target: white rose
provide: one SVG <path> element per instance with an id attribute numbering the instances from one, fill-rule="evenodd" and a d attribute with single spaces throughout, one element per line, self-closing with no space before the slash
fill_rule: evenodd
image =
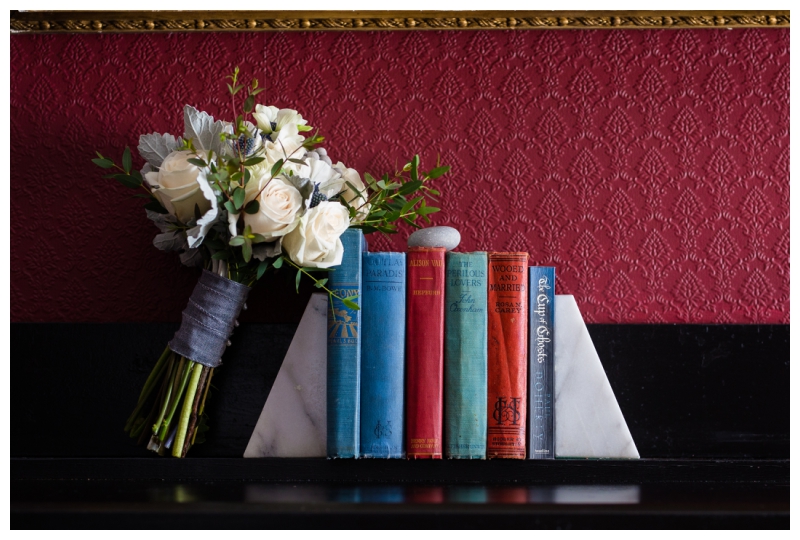
<path id="1" fill-rule="evenodd" d="M 205 180 L 205 171 L 187 161 L 188 159 L 197 157 L 192 151 L 174 151 L 165 158 L 161 166 L 157 172 L 146 172 L 145 177 L 146 181 L 153 189 L 154 194 L 169 213 L 182 222 L 187 223 L 195 218 L 195 206 L 199 207 L 201 215 L 205 214 L 212 209 L 212 202 L 201 188 L 199 177 Z"/>
<path id="2" fill-rule="evenodd" d="M 325 201 L 306 212 L 295 229 L 284 237 L 283 246 L 291 259 L 297 264 L 308 267 L 325 268 L 341 264 L 344 249 L 340 237 L 347 229 L 349 225 L 349 217 L 346 208 L 338 202 L 329 202 Z"/>
<path id="3" fill-rule="evenodd" d="M 357 209 L 357 213 L 353 220 L 355 222 L 361 222 L 369 215 L 370 205 L 366 204 L 368 199 L 368 192 L 358 172 L 355 169 L 347 168 L 341 161 L 333 167 L 341 175 L 343 185 L 340 200 L 346 201 L 348 205 Z"/>
<path id="4" fill-rule="evenodd" d="M 299 212 L 304 208 L 303 199 L 299 191 L 289 183 L 279 177 L 269 180 L 269 175 L 264 175 L 257 181 L 251 181 L 249 185 L 255 184 L 256 189 L 251 190 L 246 200 L 253 200 L 260 189 L 266 184 L 266 186 L 258 196 L 259 210 L 253 214 L 244 213 L 244 224 L 251 227 L 252 232 L 263 235 L 267 241 L 272 241 L 290 232 L 297 226 L 299 219 Z"/>

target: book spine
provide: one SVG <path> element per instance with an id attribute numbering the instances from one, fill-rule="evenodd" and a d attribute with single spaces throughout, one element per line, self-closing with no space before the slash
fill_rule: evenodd
<path id="1" fill-rule="evenodd" d="M 554 459 L 555 455 L 554 447 L 555 433 L 553 400 L 554 392 L 554 351 L 555 267 L 530 267 L 529 272 L 529 383 L 528 392 L 529 398 L 528 459 Z"/>
<path id="2" fill-rule="evenodd" d="M 490 253 L 489 258 L 487 305 L 488 309 L 488 398 L 487 458 L 499 458 L 524 459 L 526 454 L 527 358 L 528 278 L 527 253 Z"/>
<path id="3" fill-rule="evenodd" d="M 445 248 L 409 248 L 407 259 L 407 323 L 406 346 L 407 369 L 406 390 L 406 457 L 420 459 L 442 459 L 443 386 L 445 265 Z"/>
<path id="4" fill-rule="evenodd" d="M 486 459 L 487 421 L 486 415 L 487 385 L 487 258 L 486 252 L 466 253 L 447 252 L 446 258 L 445 331 L 445 454 L 447 458 L 466 459 Z"/>
<path id="5" fill-rule="evenodd" d="M 334 298 L 328 313 L 327 356 L 327 454 L 329 458 L 353 458 L 358 456 L 359 449 L 360 391 L 360 329 L 361 311 L 348 308 L 341 300 Z M 365 244 L 362 231 L 349 228 L 340 238 L 344 247 L 342 264 L 329 273 L 328 288 L 341 298 L 358 295 L 357 304 L 361 303 L 361 281 L 362 253 Z"/>
<path id="6" fill-rule="evenodd" d="M 360 455 L 367 458 L 405 458 L 403 429 L 406 293 L 406 253 L 371 253 L 365 252 L 362 257 L 362 304 L 361 400 Z"/>

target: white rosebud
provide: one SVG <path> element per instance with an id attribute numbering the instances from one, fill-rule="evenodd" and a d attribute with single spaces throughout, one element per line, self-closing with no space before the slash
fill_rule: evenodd
<path id="1" fill-rule="evenodd" d="M 252 232 L 263 235 L 267 241 L 272 241 L 292 231 L 297 225 L 300 217 L 299 212 L 304 208 L 303 199 L 299 191 L 292 185 L 279 177 L 270 180 L 268 175 L 264 175 L 257 180 L 253 180 L 248 184 L 248 188 L 254 183 L 253 189 L 249 189 L 246 202 L 253 200 L 263 186 L 264 188 L 258 196 L 259 210 L 253 214 L 244 213 L 244 224 L 251 227 Z"/>
<path id="2" fill-rule="evenodd" d="M 198 167 L 188 162 L 188 159 L 199 157 L 189 150 L 171 152 L 165 159 L 157 172 L 150 171 L 145 174 L 145 179 L 152 188 L 154 194 L 168 212 L 182 222 L 187 223 L 195 218 L 195 205 L 199 208 L 201 216 L 212 209 L 212 203 L 201 188 L 198 177 L 202 175 L 205 181 L 205 173 Z"/>
<path id="3" fill-rule="evenodd" d="M 307 267 L 326 268 L 341 264 L 344 249 L 340 237 L 349 227 L 349 217 L 346 208 L 338 202 L 332 202 L 324 201 L 304 214 L 299 223 L 291 232 L 284 237 L 283 246 L 289 256 L 296 264 Z"/>

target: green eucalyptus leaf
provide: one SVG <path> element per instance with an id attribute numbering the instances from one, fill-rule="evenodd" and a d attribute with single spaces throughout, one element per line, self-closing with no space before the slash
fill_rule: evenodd
<path id="1" fill-rule="evenodd" d="M 403 184 L 397 192 L 401 195 L 407 195 L 412 193 L 416 191 L 423 185 L 422 181 L 414 179 L 410 181 Z"/>
<path id="2" fill-rule="evenodd" d="M 252 200 L 246 205 L 244 209 L 245 213 L 250 214 L 254 214 L 258 212 L 260 207 L 260 204 L 258 200 Z"/>
<path id="3" fill-rule="evenodd" d="M 265 260 L 260 262 L 257 268 L 257 272 L 256 279 L 261 279 L 265 272 L 268 268 L 270 264 L 268 260 Z"/>
<path id="4" fill-rule="evenodd" d="M 98 166 L 105 169 L 112 168 L 114 167 L 114 162 L 106 158 L 95 158 L 91 161 Z"/>
<path id="5" fill-rule="evenodd" d="M 253 109 L 255 101 L 255 96 L 251 94 L 245 100 L 243 108 L 245 112 L 250 113 Z"/>
<path id="6" fill-rule="evenodd" d="M 201 168 L 207 167 L 208 165 L 203 159 L 197 158 L 188 158 L 187 162 Z"/>
<path id="7" fill-rule="evenodd" d="M 320 280 L 317 280 L 315 283 L 315 287 L 318 288 L 323 288 L 326 284 L 328 282 L 328 278 L 324 278 Z"/>
<path id="8" fill-rule="evenodd" d="M 248 159 L 244 162 L 244 165 L 248 167 L 256 165 L 264 161 L 265 161 L 266 158 L 257 156 L 258 157 L 252 157 Z"/>
<path id="9" fill-rule="evenodd" d="M 440 166 L 442 167 L 437 167 L 428 172 L 427 175 L 429 179 L 435 179 L 440 177 L 450 171 L 450 166 Z"/>
<path id="10" fill-rule="evenodd" d="M 359 306 L 353 301 L 359 297 L 355 295 L 353 296 L 347 297 L 342 299 L 343 304 L 349 308 L 358 311 L 360 310 Z"/>
<path id="11" fill-rule="evenodd" d="M 278 175 L 282 168 L 284 163 L 284 159 L 279 159 L 273 166 L 271 170 L 271 176 L 274 177 Z"/>
<path id="12" fill-rule="evenodd" d="M 225 201 L 224 206 L 229 213 L 230 214 L 237 214 L 238 212 L 234 205 L 232 201 Z"/>
<path id="13" fill-rule="evenodd" d="M 242 252 L 243 258 L 245 263 L 247 263 L 251 260 L 252 254 L 252 246 L 249 240 L 246 240 L 242 247 Z"/>
<path id="14" fill-rule="evenodd" d="M 129 175 L 125 174 L 118 174 L 114 176 L 114 179 L 118 181 L 126 187 L 135 189 L 140 187 L 142 183 L 141 181 Z"/>
<path id="15" fill-rule="evenodd" d="M 276 259 L 273 264 L 274 268 L 278 269 L 282 267 L 283 263 L 284 262 L 283 257 L 280 257 Z"/>
<path id="16" fill-rule="evenodd" d="M 130 174 L 132 163 L 131 152 L 129 147 L 126 147 L 123 153 L 122 160 L 122 166 L 124 171 L 128 174 Z"/>
<path id="17" fill-rule="evenodd" d="M 216 251 L 211 257 L 211 259 L 216 260 L 227 260 L 228 258 L 228 253 L 225 251 Z"/>
<path id="18" fill-rule="evenodd" d="M 296 292 L 299 293 L 299 287 L 302 276 L 303 275 L 301 270 L 298 270 L 296 275 L 295 282 L 296 288 Z"/>
<path id="19" fill-rule="evenodd" d="M 233 200 L 236 210 L 240 209 L 244 203 L 246 195 L 245 189 L 240 188 L 236 188 L 233 193 Z"/>

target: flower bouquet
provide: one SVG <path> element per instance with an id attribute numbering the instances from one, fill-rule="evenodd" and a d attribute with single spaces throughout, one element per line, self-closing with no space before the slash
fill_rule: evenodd
<path id="1" fill-rule="evenodd" d="M 184 107 L 184 136 L 153 133 L 140 136 L 138 151 L 146 163 L 140 171 L 134 169 L 130 148 L 125 148 L 120 165 L 98 153 L 93 162 L 102 168 L 116 171 L 106 176 L 142 193 L 147 217 L 160 229 L 153 242 L 161 250 L 177 252 L 183 264 L 204 269 L 183 313 L 181 326 L 156 363 L 125 426 L 125 431 L 160 455 L 184 457 L 191 446 L 202 439 L 206 427 L 204 412 L 211 382 L 251 288 L 268 270 L 294 272 L 296 288 L 305 275 L 317 286 L 352 309 L 358 309 L 355 297 L 340 297 L 327 288 L 324 273 L 342 262 L 343 246 L 339 238 L 349 227 L 361 228 L 365 232 L 394 233 L 401 222 L 416 226 L 439 209 L 426 203 L 440 194 L 428 184 L 450 168 L 438 166 L 428 172 L 420 172 L 418 155 L 392 176 L 385 174 L 378 180 L 365 172 L 363 182 L 358 172 L 340 162 L 333 164 L 321 144 L 325 139 L 318 134 L 303 136 L 313 130 L 297 111 L 255 104 L 256 96 L 263 91 L 256 80 L 242 85 L 238 68 L 227 77 L 234 122 L 221 121 L 188 105 Z"/>

